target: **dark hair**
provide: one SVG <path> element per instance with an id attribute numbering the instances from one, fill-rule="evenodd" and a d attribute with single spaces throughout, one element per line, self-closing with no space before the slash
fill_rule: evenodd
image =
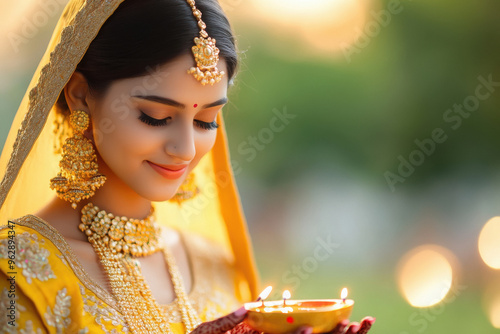
<path id="1" fill-rule="evenodd" d="M 148 74 L 147 70 L 166 63 L 183 54 L 189 52 L 194 44 L 194 38 L 199 35 L 199 27 L 190 7 L 186 0 L 125 0 L 101 28 L 98 34 L 89 47 L 85 55 L 77 66 L 76 71 L 82 73 L 88 82 L 91 93 L 98 95 L 104 94 L 112 82 L 121 79 L 136 77 Z M 236 71 L 237 63 L 237 56 L 234 37 L 229 23 L 217 0 L 196 0 L 196 6 L 202 13 L 202 19 L 207 25 L 206 30 L 209 36 L 216 39 L 216 44 L 220 51 L 220 56 L 227 63 L 227 79 L 230 80 Z M 60 95 L 59 104 L 63 109 L 67 109 L 64 93 Z"/>

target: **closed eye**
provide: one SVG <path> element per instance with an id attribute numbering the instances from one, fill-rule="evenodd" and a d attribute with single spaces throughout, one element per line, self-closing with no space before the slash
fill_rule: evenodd
<path id="1" fill-rule="evenodd" d="M 198 120 L 194 120 L 195 124 L 202 129 L 207 130 L 213 130 L 218 128 L 219 126 L 219 125 L 216 121 L 210 122 L 205 122 Z"/>
<path id="2" fill-rule="evenodd" d="M 166 125 L 168 120 L 172 118 L 171 117 L 167 117 L 163 119 L 157 119 L 150 116 L 141 111 L 140 110 L 141 115 L 139 116 L 139 120 L 144 123 L 151 126 L 162 126 Z"/>
<path id="3" fill-rule="evenodd" d="M 163 126 L 167 125 L 168 120 L 172 118 L 171 117 L 167 117 L 163 119 L 157 119 L 152 117 L 141 111 L 140 112 L 139 120 L 144 123 L 151 126 Z M 216 121 L 210 122 L 206 122 L 198 120 L 194 120 L 195 125 L 200 128 L 206 130 L 213 130 L 218 128 L 219 126 L 217 122 Z"/>

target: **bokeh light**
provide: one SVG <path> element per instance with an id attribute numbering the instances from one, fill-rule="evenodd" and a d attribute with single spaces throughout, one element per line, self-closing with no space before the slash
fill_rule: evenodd
<path id="1" fill-rule="evenodd" d="M 300 25 L 304 23 L 318 23 L 318 19 L 321 21 L 340 19 L 353 5 L 361 1 L 335 0 L 311 0 L 307 1 L 299 0 L 253 0 L 257 8 L 265 14 L 272 15 L 275 20 L 283 22 L 289 22 L 295 25 Z"/>
<path id="2" fill-rule="evenodd" d="M 429 307 L 442 301 L 449 291 L 453 282 L 454 271 L 452 266 L 451 253 L 447 250 L 441 247 L 433 245 L 423 245 L 412 250 L 405 255 L 400 261 L 398 273 L 398 282 L 401 293 L 410 304 L 415 307 Z"/>
<path id="3" fill-rule="evenodd" d="M 500 329 L 500 277 L 498 272 L 490 272 L 485 276 L 483 293 L 483 308 L 491 324 L 495 328 Z"/>
<path id="4" fill-rule="evenodd" d="M 30 10 L 37 3 L 34 1 L 6 1 L 0 3 L 0 12 L 4 14 L 0 23 L 0 31 L 4 32 L 9 30 L 16 26 L 21 24 L 20 17 Z"/>
<path id="5" fill-rule="evenodd" d="M 236 32 L 241 59 L 236 85 L 229 92 L 231 101 L 224 110 L 235 172 L 263 283 L 272 281 L 276 288 L 269 299 L 280 299 L 284 288 L 294 291 L 292 298 L 338 298 L 341 286 L 348 286 L 351 299 L 356 300 L 352 321 L 370 315 L 379 319 L 369 334 L 394 333 L 500 333 L 498 292 L 486 289 L 486 282 L 500 286 L 500 272 L 485 265 L 478 249 L 479 232 L 488 219 L 498 214 L 500 175 L 500 155 L 495 154 L 500 137 L 499 89 L 495 84 L 500 81 L 500 46 L 489 41 L 498 40 L 500 1 L 488 0 L 480 3 L 451 1 L 401 1 L 402 12 L 392 16 L 390 23 L 372 31 L 378 14 L 395 2 L 387 0 L 221 0 Z M 1 147 L 34 70 L 47 44 L 58 15 L 54 14 L 46 25 L 16 53 L 9 40 L 8 32 L 21 33 L 23 26 L 43 4 L 59 3 L 61 12 L 63 0 L 0 1 L 0 53 Z M 439 304 L 421 310 L 412 308 L 395 281 L 393 262 L 414 247 L 430 242 L 445 245 L 460 257 L 463 276 L 451 260 L 453 287 Z M 436 143 L 422 164 L 392 190 L 383 176 L 386 171 L 400 174 L 401 158 L 406 159 L 426 141 L 437 127 L 445 131 L 446 144 Z M 472 99 L 481 82 L 493 82 L 491 97 L 480 101 L 478 109 L 458 124 L 442 120 L 445 112 Z M 278 110 L 297 116 L 269 142 L 253 144 L 250 138 L 258 138 L 263 129 L 268 129 Z M 324 246 L 315 272 L 305 271 L 319 244 Z M 345 56 L 344 48 L 360 51 L 350 57 Z M 242 146 L 255 151 L 255 157 L 243 153 Z M 483 87 L 478 92 L 491 92 Z M 443 282 L 438 288 L 448 289 Z"/>
<path id="6" fill-rule="evenodd" d="M 283 29 L 275 29 L 295 39 L 299 38 L 313 47 L 308 52 L 325 52 L 336 53 L 354 43 L 361 34 L 361 30 L 366 23 L 368 10 L 371 6 L 370 1 L 350 0 L 313 0 L 309 1 L 295 0 L 252 0 L 258 18 Z M 291 50 L 292 55 L 300 50 Z"/>
<path id="7" fill-rule="evenodd" d="M 493 217 L 485 224 L 479 236 L 478 245 L 479 252 L 483 261 L 492 268 L 496 269 L 500 269 L 500 217 Z"/>
<path id="8" fill-rule="evenodd" d="M 19 34 L 18 29 L 22 24 L 26 24 L 26 18 L 29 12 L 32 11 L 36 3 L 35 1 L 19 1 L 17 2 L 11 1 L 0 2 L 0 13 L 2 13 L 0 23 L 0 33 L 4 38 L 0 39 L 0 55 L 7 54 L 12 51 L 10 43 L 11 33 Z"/>
<path id="9" fill-rule="evenodd" d="M 489 309 L 489 317 L 493 327 L 500 329 L 500 294 L 496 296 L 496 297 L 492 302 Z"/>

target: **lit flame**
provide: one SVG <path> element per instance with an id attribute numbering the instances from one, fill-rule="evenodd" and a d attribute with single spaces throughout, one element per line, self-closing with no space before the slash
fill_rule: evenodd
<path id="1" fill-rule="evenodd" d="M 341 292 L 341 299 L 346 299 L 347 295 L 348 295 L 348 291 L 347 288 L 343 288 Z"/>
<path id="2" fill-rule="evenodd" d="M 264 300 L 268 297 L 272 290 L 273 289 L 272 286 L 267 286 L 260 294 L 258 300 Z"/>
<path id="3" fill-rule="evenodd" d="M 289 299 L 291 298 L 291 294 L 289 290 L 285 290 L 283 293 L 283 299 Z"/>
<path id="4" fill-rule="evenodd" d="M 398 273 L 398 281 L 401 292 L 410 304 L 415 307 L 428 307 L 436 304 L 443 300 L 448 293 L 451 287 L 454 273 L 450 260 L 454 259 L 453 254 L 442 247 L 430 245 L 424 245 L 417 248 L 406 254 L 400 263 Z"/>
<path id="5" fill-rule="evenodd" d="M 489 266 L 494 269 L 500 269 L 500 217 L 492 217 L 484 226 L 479 236 L 478 245 L 479 252 L 484 262 Z"/>

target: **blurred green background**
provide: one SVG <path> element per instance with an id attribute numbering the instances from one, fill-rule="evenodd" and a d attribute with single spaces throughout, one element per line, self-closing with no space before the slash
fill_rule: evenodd
<path id="1" fill-rule="evenodd" d="M 371 333 L 498 333 L 500 326 L 500 273 L 484 263 L 478 251 L 478 237 L 485 223 L 500 212 L 500 157 L 498 153 L 500 114 L 500 45 L 500 2 L 493 0 L 470 2 L 442 1 L 254 0 L 220 0 L 235 28 L 241 55 L 241 65 L 225 113 L 234 168 L 253 241 L 263 284 L 271 284 L 280 292 L 288 287 L 295 298 L 338 298 L 341 288 L 346 287 L 355 303 L 352 321 L 370 314 L 378 319 Z M 26 1 L 21 4 L 2 2 L 0 13 L 10 18 L 2 21 L 0 97 L 1 102 L 0 145 L 4 142 L 10 123 L 35 68 L 44 50 L 59 14 L 50 16 L 48 23 L 39 27 L 29 42 L 13 46 L 9 36 L 20 31 L 24 19 L 43 6 L 43 1 Z M 399 273 L 405 254 L 416 247 L 429 244 L 442 246 L 453 270 L 452 288 L 442 303 L 426 308 L 412 307 L 398 287 Z M 321 245 L 323 255 L 319 257 L 317 250 Z"/>

